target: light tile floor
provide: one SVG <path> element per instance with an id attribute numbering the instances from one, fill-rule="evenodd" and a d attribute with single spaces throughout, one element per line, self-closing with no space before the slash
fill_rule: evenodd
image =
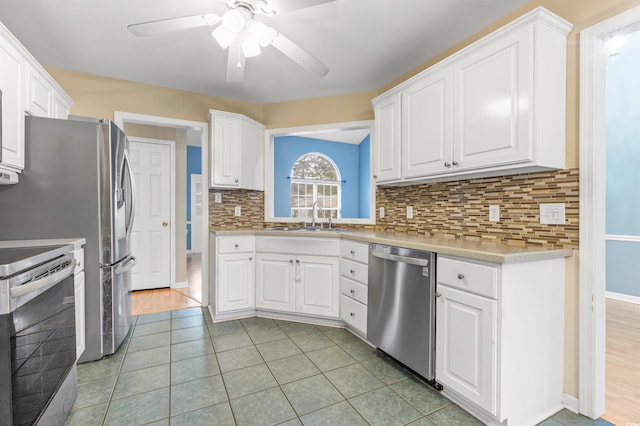
<path id="1" fill-rule="evenodd" d="M 424 425 L 433 426 L 482 424 L 389 358 L 373 349 L 345 330 L 306 324 L 260 318 L 253 318 L 214 324 L 207 311 L 199 307 L 139 316 L 129 338 L 116 354 L 99 361 L 78 365 L 79 396 L 66 425 L 261 425 L 272 424 L 295 425 Z M 592 421 L 564 410 L 542 424 L 546 426 L 609 424 L 601 420 Z"/>

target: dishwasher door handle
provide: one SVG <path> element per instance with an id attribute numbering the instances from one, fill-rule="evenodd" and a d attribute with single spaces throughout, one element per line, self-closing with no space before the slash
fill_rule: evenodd
<path id="1" fill-rule="evenodd" d="M 428 260 L 419 258 L 396 255 L 387 253 L 383 253 L 375 251 L 369 251 L 373 256 L 387 260 L 395 261 L 414 265 L 423 266 L 428 266 Z"/>

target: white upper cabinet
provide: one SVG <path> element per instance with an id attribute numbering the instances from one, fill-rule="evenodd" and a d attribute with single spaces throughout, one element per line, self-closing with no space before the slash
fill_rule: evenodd
<path id="1" fill-rule="evenodd" d="M 209 116 L 211 131 L 211 157 L 210 162 L 212 169 L 210 187 L 215 188 L 239 188 L 257 190 L 263 190 L 263 165 L 264 125 L 239 114 L 210 110 Z"/>
<path id="2" fill-rule="evenodd" d="M 374 179 L 378 182 L 384 182 L 396 180 L 401 177 L 401 136 L 400 123 L 401 99 L 399 94 L 387 97 L 374 105 L 375 124 L 374 133 L 375 140 L 374 145 L 374 154 L 375 164 Z"/>
<path id="3" fill-rule="evenodd" d="M 565 168 L 566 72 L 566 36 L 573 25 L 540 7 L 476 42 L 373 100 L 376 124 L 375 128 L 380 134 L 374 138 L 378 183 L 400 184 L 503 175 Z M 390 112 L 390 106 L 400 107 Z M 393 162 L 401 158 L 400 165 Z"/>
<path id="4" fill-rule="evenodd" d="M 452 133 L 451 129 L 452 109 L 452 75 L 450 67 L 444 67 L 431 72 L 423 78 L 416 81 L 405 89 L 402 94 L 402 178 L 412 178 L 437 173 L 447 172 L 452 161 L 451 156 Z"/>
<path id="5" fill-rule="evenodd" d="M 2 93 L 2 151 L 0 157 L 0 167 L 20 173 L 25 167 L 25 160 L 24 119 L 25 113 L 30 115 L 53 118 L 67 118 L 72 100 L 64 91 L 9 31 L 0 22 L 0 89 Z"/>

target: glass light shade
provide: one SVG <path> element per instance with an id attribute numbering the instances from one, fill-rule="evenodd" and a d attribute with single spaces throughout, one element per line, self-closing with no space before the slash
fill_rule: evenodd
<path id="1" fill-rule="evenodd" d="M 247 24 L 247 28 L 251 36 L 258 42 L 260 46 L 265 47 L 271 44 L 273 40 L 277 33 L 273 28 L 269 27 L 262 23 L 258 21 L 251 20 Z"/>
<path id="2" fill-rule="evenodd" d="M 212 35 L 214 38 L 223 49 L 225 49 L 230 46 L 230 45 L 236 37 L 236 33 L 229 31 L 223 24 L 215 29 L 212 33 Z"/>
<path id="3" fill-rule="evenodd" d="M 245 19 L 241 12 L 234 9 L 235 10 L 230 10 L 225 13 L 222 19 L 223 23 L 223 26 L 227 28 L 230 32 L 237 33 L 241 31 L 245 26 Z"/>
<path id="4" fill-rule="evenodd" d="M 245 57 L 254 57 L 260 55 L 260 47 L 256 39 L 250 36 L 244 38 L 241 43 L 243 53 Z"/>

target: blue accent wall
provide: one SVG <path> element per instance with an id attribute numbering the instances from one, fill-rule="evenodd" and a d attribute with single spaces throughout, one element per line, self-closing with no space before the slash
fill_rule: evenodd
<path id="1" fill-rule="evenodd" d="M 191 221 L 191 174 L 201 174 L 202 170 L 201 165 L 202 152 L 201 147 L 193 146 L 187 146 L 187 177 L 186 181 L 187 189 L 186 193 L 187 197 L 186 206 L 186 220 Z M 191 250 L 191 225 L 187 223 L 187 250 Z"/>
<path id="2" fill-rule="evenodd" d="M 290 217 L 290 174 L 295 161 L 305 154 L 312 152 L 322 153 L 331 159 L 338 167 L 342 181 L 342 217 L 355 218 L 360 217 L 361 192 L 360 149 L 359 145 L 336 142 L 296 136 L 282 136 L 274 138 L 274 213 L 276 217 Z"/>
<path id="3" fill-rule="evenodd" d="M 625 37 L 619 53 L 607 69 L 606 82 L 606 169 L 606 233 L 640 238 L 640 78 L 640 31 Z M 637 277 L 640 272 L 640 242 L 606 241 L 606 287 L 608 291 L 640 297 L 640 281 Z"/>

